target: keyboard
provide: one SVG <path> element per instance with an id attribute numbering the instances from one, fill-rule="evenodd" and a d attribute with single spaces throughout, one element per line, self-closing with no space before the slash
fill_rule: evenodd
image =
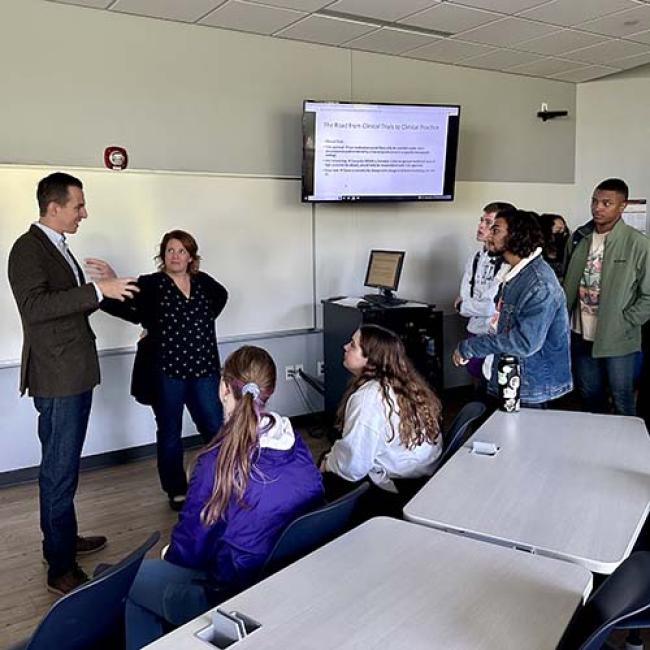
<path id="1" fill-rule="evenodd" d="M 403 299 L 395 298 L 388 298 L 380 294 L 369 294 L 363 296 L 363 300 L 374 305 L 381 306 L 395 306 L 407 303 L 407 301 Z"/>

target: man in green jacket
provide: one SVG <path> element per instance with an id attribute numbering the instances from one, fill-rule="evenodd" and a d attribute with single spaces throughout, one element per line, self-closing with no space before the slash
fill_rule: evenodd
<path id="1" fill-rule="evenodd" d="M 594 189 L 591 202 L 592 221 L 578 229 L 574 234 L 570 246 L 570 258 L 564 283 L 572 330 L 572 355 L 575 383 L 587 410 L 591 412 L 609 412 L 609 400 L 606 392 L 609 387 L 615 412 L 622 415 L 635 415 L 634 379 L 637 354 L 641 348 L 641 327 L 650 317 L 650 239 L 622 221 L 622 214 L 628 200 L 628 187 L 623 180 L 611 178 L 603 181 Z"/>

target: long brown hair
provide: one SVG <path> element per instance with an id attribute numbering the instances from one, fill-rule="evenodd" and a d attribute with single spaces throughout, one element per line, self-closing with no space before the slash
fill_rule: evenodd
<path id="1" fill-rule="evenodd" d="M 251 474 L 254 456 L 259 447 L 259 435 L 270 428 L 274 423 L 272 419 L 266 427 L 262 428 L 260 421 L 263 416 L 270 417 L 263 409 L 268 399 L 274 391 L 276 382 L 276 366 L 270 355 L 262 348 L 251 346 L 243 346 L 229 356 L 226 360 L 222 374 L 222 380 L 231 390 L 235 399 L 235 408 L 213 441 L 202 453 L 218 448 L 218 452 L 212 495 L 201 511 L 201 520 L 206 525 L 214 524 L 225 512 L 233 495 L 241 502 Z"/>
<path id="2" fill-rule="evenodd" d="M 189 274 L 194 274 L 198 273 L 200 265 L 201 257 L 198 253 L 198 244 L 195 238 L 189 233 L 183 230 L 175 229 L 164 234 L 159 246 L 159 251 L 155 258 L 158 262 L 158 270 L 162 272 L 165 268 L 165 253 L 169 242 L 172 238 L 180 241 L 185 249 L 191 257 L 191 261 L 188 266 L 187 270 Z"/>
<path id="3" fill-rule="evenodd" d="M 400 443 L 409 450 L 426 442 L 434 443 L 440 434 L 441 402 L 414 367 L 407 356 L 403 343 L 395 333 L 379 325 L 364 325 L 359 328 L 361 350 L 368 361 L 361 374 L 352 378 L 342 399 L 337 412 L 337 427 L 343 428 L 346 406 L 350 397 L 356 390 L 369 381 L 376 380 L 380 385 L 383 399 L 389 410 L 389 422 L 392 432 L 391 441 L 396 435 L 391 418 L 392 414 L 399 410 L 399 433 Z M 391 388 L 396 398 L 397 410 L 390 393 Z"/>

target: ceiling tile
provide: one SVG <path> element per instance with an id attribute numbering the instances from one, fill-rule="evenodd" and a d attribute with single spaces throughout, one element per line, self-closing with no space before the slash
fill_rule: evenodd
<path id="1" fill-rule="evenodd" d="M 573 71 L 555 74 L 550 77 L 554 79 L 579 83 L 606 76 L 618 72 L 617 68 L 613 68 L 604 66 L 586 66 L 588 67 L 579 68 Z"/>
<path id="2" fill-rule="evenodd" d="M 437 4 L 440 0 L 339 0 L 327 6 L 327 11 L 333 11 L 391 22 Z"/>
<path id="3" fill-rule="evenodd" d="M 418 34 L 394 28 L 386 27 L 354 39 L 351 41 L 344 43 L 345 47 L 389 54 L 399 54 L 439 40 L 438 38 L 422 34 Z"/>
<path id="4" fill-rule="evenodd" d="M 527 64 L 514 66 L 505 70 L 517 74 L 523 74 L 547 77 L 553 74 L 574 70 L 579 67 L 584 67 L 583 64 L 565 60 L 553 58 L 546 58 Z"/>
<path id="5" fill-rule="evenodd" d="M 444 3 L 425 10 L 400 21 L 402 23 L 418 27 L 454 34 L 471 29 L 502 18 L 500 14 Z"/>
<path id="6" fill-rule="evenodd" d="M 355 21 L 350 21 L 337 18 L 315 15 L 311 15 L 281 31 L 275 35 L 287 38 L 331 45 L 338 45 L 376 29 L 376 26 Z"/>
<path id="7" fill-rule="evenodd" d="M 182 3 L 175 0 L 118 0 L 109 8 L 113 11 L 185 22 L 194 22 L 225 2 L 225 0 L 186 0 Z"/>
<path id="8" fill-rule="evenodd" d="M 555 0 L 521 13 L 520 16 L 534 20 L 538 20 L 564 26 L 574 26 L 579 23 L 606 15 L 620 10 L 638 7 L 632 0 Z"/>
<path id="9" fill-rule="evenodd" d="M 298 40 L 430 61 L 558 79 L 577 83 L 650 63 L 650 0 L 48 0 L 52 2 L 90 7 L 181 22 L 189 22 Z M 441 38 L 427 31 L 449 33 L 451 37 Z"/>
<path id="10" fill-rule="evenodd" d="M 650 31 L 645 31 L 638 33 L 627 36 L 626 39 L 629 40 L 642 43 L 650 44 Z"/>
<path id="11" fill-rule="evenodd" d="M 650 52 L 640 54 L 625 58 L 615 59 L 610 62 L 611 65 L 622 69 L 628 69 L 643 65 L 650 63 Z"/>
<path id="12" fill-rule="evenodd" d="M 201 24 L 262 34 L 270 34 L 304 17 L 305 13 L 281 8 L 264 6 L 241 0 L 230 0 L 225 4 L 221 6 L 198 22 Z"/>
<path id="13" fill-rule="evenodd" d="M 552 26 L 516 18 L 509 17 L 477 28 L 463 33 L 459 35 L 462 40 L 492 44 L 498 46 L 509 46 L 556 31 L 556 28 Z"/>
<path id="14" fill-rule="evenodd" d="M 547 2 L 549 0 L 448 0 L 450 3 L 485 9 L 507 14 L 513 14 Z"/>
<path id="15" fill-rule="evenodd" d="M 297 10 L 307 12 L 312 12 L 321 9 L 330 4 L 331 4 L 332 0 L 250 0 L 251 2 L 284 8 Z"/>
<path id="16" fill-rule="evenodd" d="M 504 49 L 497 49 L 492 52 L 482 56 L 468 59 L 463 61 L 463 65 L 474 67 L 497 70 L 501 70 L 521 64 L 527 64 L 539 60 L 539 56 L 530 53 Z"/>
<path id="17" fill-rule="evenodd" d="M 650 51 L 648 46 L 623 40 L 611 39 L 603 43 L 593 46 L 566 53 L 566 58 L 587 63 L 608 65 L 612 60 L 645 53 Z"/>
<path id="18" fill-rule="evenodd" d="M 650 6 L 638 6 L 637 8 L 620 12 L 601 18 L 581 23 L 576 26 L 586 31 L 617 37 L 623 37 L 646 30 L 650 29 Z"/>
<path id="19" fill-rule="evenodd" d="M 568 29 L 564 29 L 539 38 L 534 39 L 517 44 L 516 49 L 533 52 L 544 55 L 558 55 L 566 52 L 596 44 L 607 40 L 606 36 L 595 35 Z"/>
<path id="20" fill-rule="evenodd" d="M 68 4 L 96 8 L 104 9 L 108 7 L 114 0 L 49 0 L 61 4 Z"/>
<path id="21" fill-rule="evenodd" d="M 418 48 L 405 54 L 409 57 L 445 63 L 457 63 L 467 58 L 474 57 L 494 51 L 494 47 L 473 43 L 469 43 L 454 39 L 441 39 L 433 44 Z"/>

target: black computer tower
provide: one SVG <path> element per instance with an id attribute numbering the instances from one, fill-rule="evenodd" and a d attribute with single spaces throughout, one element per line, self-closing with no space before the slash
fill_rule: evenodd
<path id="1" fill-rule="evenodd" d="M 341 301 L 325 301 L 323 305 L 325 384 L 324 407 L 326 416 L 329 422 L 333 422 L 339 403 L 351 376 L 343 366 L 343 345 L 348 342 L 355 330 L 362 324 L 377 324 L 394 331 L 403 341 L 408 355 L 417 369 L 435 390 L 439 393 L 443 387 L 442 363 L 443 313 L 432 305 L 409 302 L 403 305 L 389 306 L 364 302 L 356 306 L 349 305 L 349 300 Z"/>

